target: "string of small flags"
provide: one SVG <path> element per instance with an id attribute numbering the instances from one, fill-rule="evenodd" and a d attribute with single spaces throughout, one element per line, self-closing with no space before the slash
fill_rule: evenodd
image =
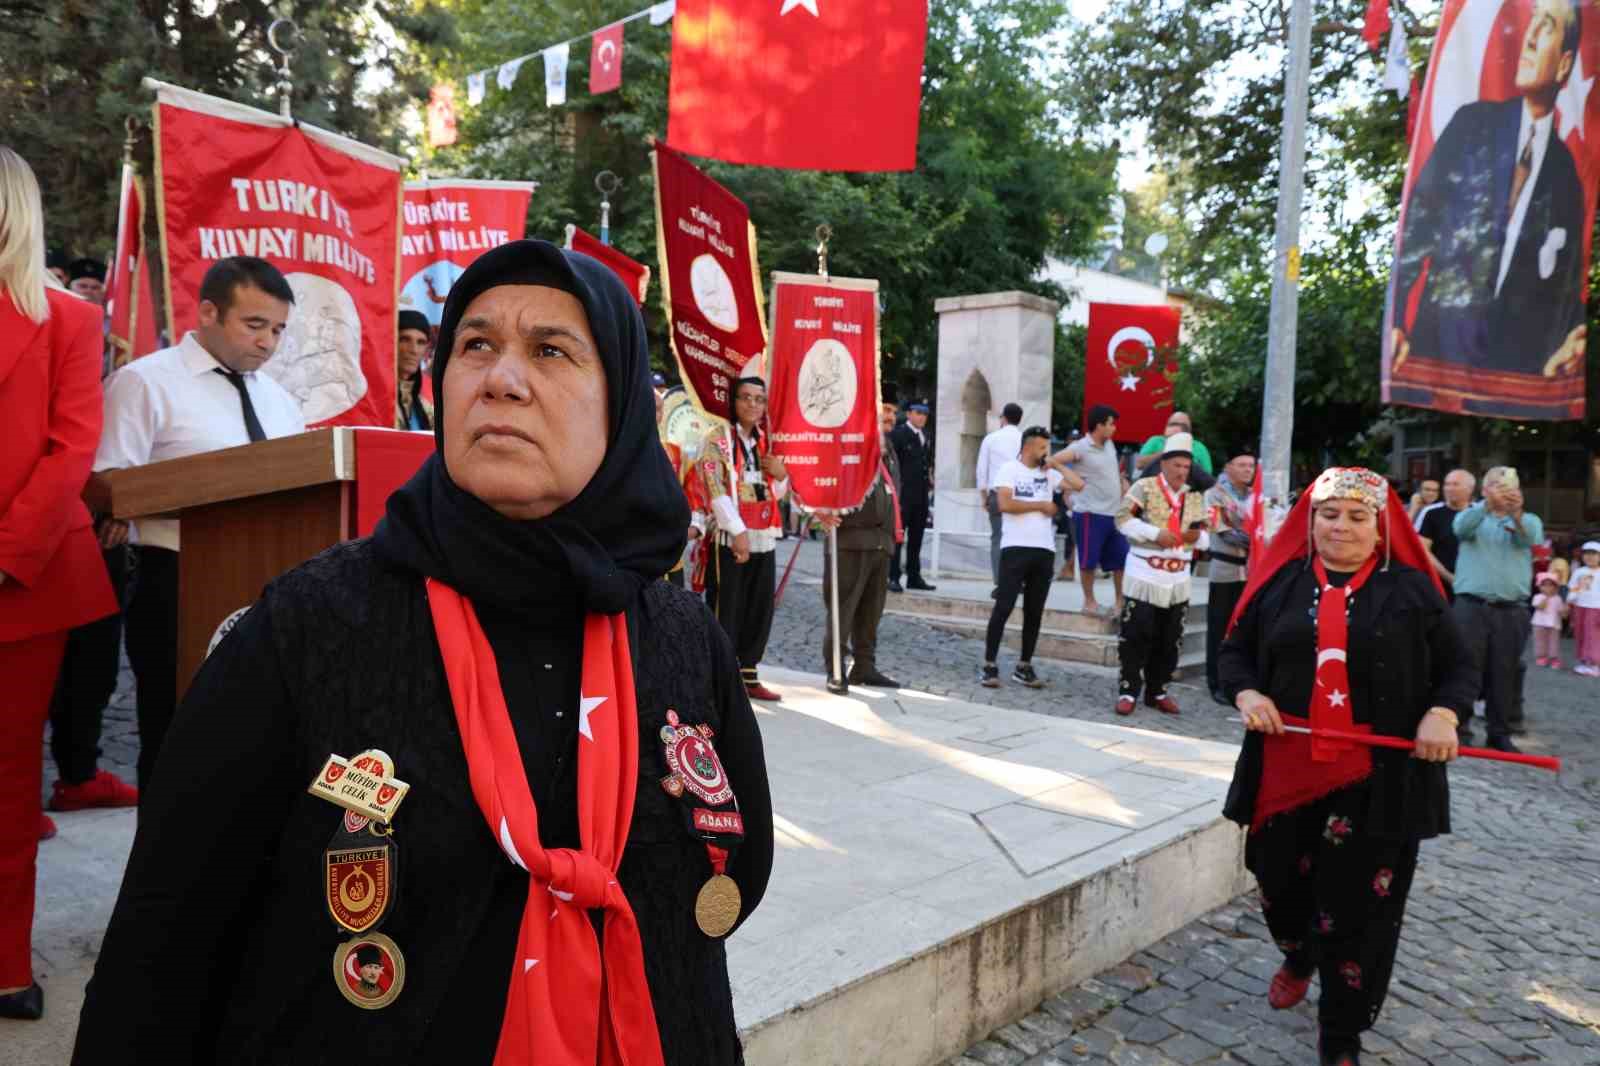
<path id="1" fill-rule="evenodd" d="M 511 90 L 523 64 L 536 56 L 543 56 L 547 107 L 564 105 L 567 97 L 567 71 L 571 46 L 586 37 L 591 38 L 590 92 L 598 94 L 620 88 L 624 25 L 648 16 L 652 25 L 658 26 L 672 20 L 677 0 L 663 0 L 603 27 L 509 60 L 496 67 L 475 71 L 466 77 L 468 103 L 476 106 L 485 98 L 490 74 L 500 90 Z"/>

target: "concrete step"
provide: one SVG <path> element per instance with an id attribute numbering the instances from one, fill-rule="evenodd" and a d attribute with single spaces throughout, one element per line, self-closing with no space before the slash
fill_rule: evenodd
<path id="1" fill-rule="evenodd" d="M 1100 666 L 1118 666 L 1118 638 L 1107 622 L 1108 631 L 1093 633 L 1065 630 L 1047 624 L 1042 625 L 1035 651 L 1035 658 L 1066 663 L 1085 663 Z M 919 620 L 941 631 L 981 641 L 986 636 L 987 611 L 982 618 L 930 615 L 911 610 L 891 610 L 886 613 Z M 1178 668 L 1178 677 L 1192 677 L 1196 671 L 1203 675 L 1205 654 L 1206 627 L 1203 616 L 1197 624 L 1192 619 L 1186 626 Z M 1007 626 L 1002 642 L 1011 651 L 1020 651 L 1022 626 L 1019 610 L 1015 610 Z"/>
<path id="2" fill-rule="evenodd" d="M 887 611 L 923 617 L 936 616 L 961 619 L 977 619 L 987 623 L 994 601 L 919 592 L 891 593 L 887 597 Z M 1042 625 L 1057 631 L 1091 635 L 1115 634 L 1117 625 L 1115 619 L 1085 614 L 1079 611 L 1047 607 L 1042 618 Z"/>

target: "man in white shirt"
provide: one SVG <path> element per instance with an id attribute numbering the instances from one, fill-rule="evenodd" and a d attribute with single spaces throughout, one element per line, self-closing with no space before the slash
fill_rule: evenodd
<path id="1" fill-rule="evenodd" d="M 1086 483 L 1073 502 L 1074 537 L 1078 553 L 1077 564 L 1083 592 L 1083 613 L 1119 617 L 1123 604 L 1123 575 L 1129 544 L 1116 527 L 1115 516 L 1129 482 L 1122 475 L 1113 439 L 1119 414 L 1108 405 L 1095 405 L 1088 413 L 1086 434 L 1049 459 L 1049 464 L 1057 470 L 1074 472 Z M 1112 574 L 1116 599 L 1113 607 L 1105 610 L 1095 601 L 1094 582 L 1097 569 Z"/>
<path id="2" fill-rule="evenodd" d="M 990 485 L 995 492 L 1002 518 L 1001 571 L 986 635 L 985 660 L 978 679 L 984 687 L 999 687 L 1000 681 L 996 659 L 1005 628 L 1020 591 L 1025 601 L 1020 657 L 1011 678 L 1032 688 L 1042 687 L 1031 663 L 1055 566 L 1054 493 L 1064 484 L 1069 492 L 1083 487 L 1083 480 L 1072 472 L 1053 469 L 1045 463 L 1050 441 L 1048 429 L 1034 425 L 1021 434 L 1020 457 L 1001 466 Z"/>
<path id="3" fill-rule="evenodd" d="M 999 509 L 995 490 L 991 487 L 1002 467 L 1019 457 L 1022 435 L 1019 426 L 1023 413 L 1021 406 L 1013 402 L 1005 405 L 1001 414 L 1001 425 L 983 438 L 976 461 L 975 480 L 983 505 L 990 517 L 991 533 L 991 572 L 997 590 L 990 595 L 996 595 L 999 583 L 1002 530 L 1002 515 Z"/>
<path id="4" fill-rule="evenodd" d="M 273 357 L 295 298 L 284 276 L 267 261 L 252 256 L 222 259 L 209 269 L 201 284 L 198 326 L 176 345 L 133 361 L 109 377 L 105 385 L 104 428 L 94 464 L 95 472 L 134 467 L 304 432 L 304 420 L 296 401 L 270 377 L 257 372 Z M 137 580 L 126 613 L 128 655 L 136 677 L 140 750 L 137 769 L 140 790 L 145 788 L 176 705 L 179 522 L 171 519 L 140 519 L 132 529 L 118 521 L 103 535 L 109 543 L 136 542 Z"/>

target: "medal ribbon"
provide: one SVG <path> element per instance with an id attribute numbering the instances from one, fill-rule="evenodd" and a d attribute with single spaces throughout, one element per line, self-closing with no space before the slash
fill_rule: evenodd
<path id="1" fill-rule="evenodd" d="M 537 813 L 505 702 L 492 649 L 469 601 L 450 587 L 429 578 L 426 587 L 475 798 L 494 835 L 509 859 L 529 872 L 530 880 L 495 1063 L 502 1066 L 539 1062 L 559 1066 L 661 1066 L 663 1059 L 636 919 L 615 877 L 630 827 L 638 775 L 638 726 L 631 662 L 624 616 L 589 614 L 584 624 L 580 720 L 578 768 L 578 808 L 581 850 L 542 848 Z M 603 947 L 597 943 L 588 912 L 603 909 Z"/>

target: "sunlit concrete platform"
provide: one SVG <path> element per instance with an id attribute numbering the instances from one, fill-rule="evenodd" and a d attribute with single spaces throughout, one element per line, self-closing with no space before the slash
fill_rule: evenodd
<path id="1" fill-rule="evenodd" d="M 1134 953 L 1244 890 L 1241 830 L 1219 817 L 1237 748 L 1114 726 L 983 707 L 915 692 L 854 689 L 847 698 L 829 695 L 820 676 L 764 668 L 762 675 L 785 695 L 780 704 L 758 706 L 775 801 L 778 845 L 771 890 L 762 906 L 728 943 L 736 1007 L 751 1066 L 857 1064 L 921 1066 L 953 1055 L 1053 994 Z"/>

